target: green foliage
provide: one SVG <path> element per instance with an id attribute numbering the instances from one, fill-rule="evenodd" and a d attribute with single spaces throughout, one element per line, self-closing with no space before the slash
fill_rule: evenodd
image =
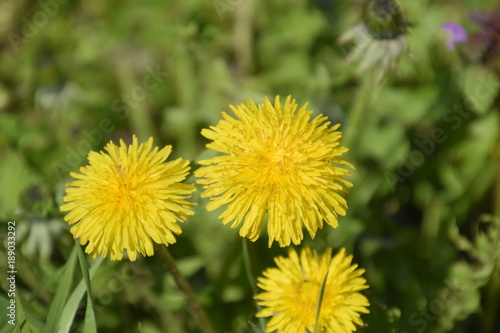
<path id="1" fill-rule="evenodd" d="M 402 53 L 397 66 L 378 80 L 370 69 L 360 74 L 344 59 L 358 46 L 337 44 L 338 36 L 361 21 L 363 1 L 255 0 L 175 1 L 4 1 L 0 3 L 0 30 L 4 36 L 0 54 L 0 249 L 7 254 L 7 221 L 16 221 L 17 332 L 96 332 L 198 332 L 181 291 L 156 257 L 141 258 L 132 263 L 88 258 L 74 242 L 58 208 L 70 173 L 86 164 L 89 150 L 100 150 L 107 142 L 137 135 L 141 141 L 153 136 L 157 145 L 173 144 L 173 156 L 192 160 L 194 170 L 199 160 L 209 157 L 199 130 L 218 123 L 221 111 L 248 98 L 262 101 L 264 96 L 293 95 L 299 104 L 309 102 L 311 109 L 328 116 L 333 123 L 341 123 L 350 162 L 354 165 L 347 216 L 340 218 L 338 229 L 325 226 L 312 241 L 307 235 L 304 242 L 320 249 L 346 247 L 365 271 L 370 288 L 365 292 L 371 304 L 360 332 L 495 332 L 499 330 L 500 262 L 499 67 L 493 62 L 485 63 L 468 59 L 459 44 L 454 52 L 446 49 L 446 33 L 440 29 L 443 22 L 456 21 L 470 29 L 467 11 L 492 9 L 495 1 L 400 1 L 401 14 L 407 23 L 408 50 Z M 206 200 L 194 193 L 195 215 L 182 225 L 183 232 L 169 249 L 219 332 L 260 332 L 250 283 L 286 249 L 268 246 L 264 236 L 243 250 L 236 230 L 219 224 L 220 211 L 206 212 Z M 1 310 L 0 333 L 12 330 Z M 0 307 L 5 310 L 11 299 L 1 292 Z M 5 273 L 7 264 L 2 255 L 0 270 Z M 1 279 L 1 290 L 9 290 L 6 280 Z M 78 257 L 81 270 L 74 269 Z"/>
<path id="2" fill-rule="evenodd" d="M 68 259 L 60 278 L 56 293 L 47 317 L 47 323 L 44 332 L 50 332 L 59 331 L 60 327 L 61 327 L 60 323 L 61 319 L 66 319 L 62 315 L 65 303 L 70 290 L 75 262 L 76 260 L 76 248 L 75 248 Z"/>

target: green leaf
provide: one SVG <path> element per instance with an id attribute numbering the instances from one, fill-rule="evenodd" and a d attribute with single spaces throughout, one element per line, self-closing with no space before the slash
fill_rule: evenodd
<path id="1" fill-rule="evenodd" d="M 22 315 L 20 317 L 21 319 L 18 324 L 18 327 L 20 327 L 22 332 L 26 331 L 32 333 L 44 332 L 44 323 L 40 320 L 34 314 L 24 308 L 23 303 L 23 299 L 17 296 L 16 296 L 18 312 Z"/>
<path id="2" fill-rule="evenodd" d="M 91 288 L 89 273 L 89 268 L 86 261 L 85 255 L 79 243 L 75 239 L 75 244 L 82 273 L 85 284 L 87 296 L 87 303 L 85 319 L 83 332 L 97 332 L 97 328 L 94 310 L 93 307 Z"/>
<path id="3" fill-rule="evenodd" d="M 8 333 L 22 331 L 27 331 L 32 333 L 36 333 L 44 331 L 44 323 L 40 320 L 32 313 L 24 309 L 21 298 L 16 296 L 16 321 L 17 319 L 16 325 L 6 324 L 0 329 L 0 333 Z M 0 296 L 0 308 L 5 309 L 9 306 L 10 300 L 4 297 L 5 296 Z M 11 318 L 7 317 L 7 322 Z"/>
<path id="4" fill-rule="evenodd" d="M 0 306 L 2 309 L 6 309 L 9 305 L 10 301 L 5 298 L 4 296 L 0 295 Z M 8 333 L 12 332 L 13 327 L 16 327 L 9 324 L 3 324 L 5 325 L 1 328 L 0 329 L 0 333 Z M 11 319 L 9 318 L 8 318 L 7 321 Z M 3 320 L 2 321 L 3 323 Z"/>
<path id="5" fill-rule="evenodd" d="M 74 247 L 67 261 L 60 279 L 58 287 L 53 301 L 48 314 L 46 327 L 45 328 L 45 332 L 51 333 L 52 332 L 57 332 L 56 328 L 58 327 L 59 320 L 63 319 L 62 315 L 65 305 L 64 305 L 70 290 L 76 258 L 76 247 Z"/>
<path id="6" fill-rule="evenodd" d="M 58 332 L 62 333 L 69 332 L 72 323 L 82 297 L 87 289 L 85 285 L 83 277 L 82 279 L 72 293 L 67 302 L 62 313 L 61 320 L 59 324 Z M 102 257 L 98 257 L 94 262 L 91 267 L 89 271 L 89 279 L 91 279 L 104 259 Z"/>
<path id="7" fill-rule="evenodd" d="M 465 70 L 464 77 L 463 91 L 467 100 L 471 103 L 474 108 L 479 114 L 483 114 L 487 112 L 492 104 L 499 90 L 500 84 L 494 73 L 481 66 L 470 66 Z"/>

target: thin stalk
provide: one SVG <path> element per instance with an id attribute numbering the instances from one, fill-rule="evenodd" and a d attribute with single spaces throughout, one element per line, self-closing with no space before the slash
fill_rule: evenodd
<path id="1" fill-rule="evenodd" d="M 357 92 L 354 104 L 348 114 L 349 118 L 345 128 L 342 143 L 343 147 L 352 148 L 356 137 L 356 133 L 360 133 L 363 124 L 366 120 L 366 113 L 373 101 L 377 88 L 376 86 L 377 82 L 374 76 L 367 73 L 361 78 L 361 83 L 357 91 Z"/>
<path id="2" fill-rule="evenodd" d="M 318 331 L 318 327 L 320 315 L 321 308 L 322 302 L 324 295 L 325 288 L 328 275 L 329 272 L 327 271 L 323 280 L 320 288 L 320 292 L 318 298 L 318 302 L 317 306 L 316 313 L 314 328 L 313 333 L 317 333 Z"/>
<path id="3" fill-rule="evenodd" d="M 256 286 L 252 272 L 251 265 L 248 248 L 247 243 L 247 241 L 244 237 L 242 242 L 243 254 L 243 259 L 246 273 L 249 283 L 251 287 L 253 296 L 257 295 L 258 291 Z M 266 325 L 265 321 L 263 317 L 258 317 L 260 327 L 262 331 L 265 331 L 266 327 Z M 258 312 L 262 311 L 261 310 L 261 307 L 255 302 Z"/>
<path id="4" fill-rule="evenodd" d="M 174 259 L 166 247 L 166 246 L 155 244 L 155 249 L 162 262 L 165 266 L 172 276 L 176 284 L 182 293 L 186 301 L 188 308 L 196 323 L 202 333 L 216 333 L 209 319 L 204 310 L 199 303 L 189 283 L 179 270 Z"/>

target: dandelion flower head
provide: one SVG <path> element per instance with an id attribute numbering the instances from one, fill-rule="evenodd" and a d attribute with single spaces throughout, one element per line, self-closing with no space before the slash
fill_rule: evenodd
<path id="1" fill-rule="evenodd" d="M 171 152 L 171 146 L 167 146 L 160 150 L 156 147 L 152 149 L 153 141 L 152 137 L 145 143 L 138 144 L 138 139 L 134 136 L 131 145 L 127 146 L 121 139 L 119 147 L 111 142 L 106 145 L 105 150 L 98 153 L 93 151 L 88 154 L 89 165 L 80 168 L 80 173 L 69 173 L 75 180 L 69 183 L 63 200 L 67 203 L 59 208 L 66 213 L 64 220 L 73 225 L 70 231 L 76 238 L 80 238 L 80 245 L 88 244 L 85 252 L 91 254 L 95 257 L 99 254 L 112 260 L 121 260 L 126 249 L 130 261 L 136 261 L 137 252 L 149 256 L 154 255 L 153 242 L 168 245 L 176 242 L 174 234 L 181 234 L 181 229 L 178 223 L 186 220 L 188 215 L 192 215 L 191 204 L 187 200 L 194 189 L 194 185 L 179 183 L 185 179 L 189 171 L 189 161 L 179 158 L 173 161 L 165 162 Z"/>
<path id="2" fill-rule="evenodd" d="M 360 291 L 368 288 L 366 281 L 362 276 L 364 269 L 357 268 L 357 264 L 352 264 L 352 256 L 346 254 L 345 248 L 341 250 L 332 258 L 332 248 L 319 255 L 315 250 L 305 247 L 299 255 L 293 249 L 289 249 L 289 258 L 281 257 L 275 258 L 277 268 L 268 268 L 258 280 L 257 286 L 264 291 L 256 296 L 257 301 L 263 308 L 256 317 L 270 317 L 267 327 L 267 333 L 276 331 L 288 333 L 305 332 L 306 328 L 312 332 L 314 327 L 317 308 L 321 292 L 321 287 L 326 276 L 325 286 L 321 301 L 318 322 L 318 332 L 329 333 L 350 333 L 356 331 L 356 325 L 362 325 L 361 313 L 368 313 L 369 301 Z"/>
<path id="3" fill-rule="evenodd" d="M 289 95 L 283 105 L 277 95 L 274 105 L 266 98 L 264 103 L 258 105 L 249 99 L 246 104 L 230 107 L 237 118 L 222 112 L 223 119 L 215 126 L 202 130 L 202 135 L 212 141 L 206 146 L 223 154 L 198 163 L 203 166 L 194 173 L 201 178 L 196 181 L 205 187 L 201 197 L 209 197 L 211 201 L 207 206 L 207 210 L 211 211 L 227 204 L 225 211 L 219 216 L 224 224 L 232 222 L 231 227 L 235 228 L 241 224 L 240 235 L 254 241 L 258 239 L 267 215 L 267 230 L 269 237 L 269 247 L 276 239 L 281 247 L 287 246 L 292 242 L 298 245 L 303 238 L 303 225 L 313 239 L 317 230 L 323 226 L 323 220 L 333 227 L 338 227 L 338 215 L 345 215 L 347 207 L 346 201 L 342 196 L 352 184 L 342 177 L 350 174 L 344 166 L 353 167 L 340 156 L 349 149 L 340 146 L 341 131 L 336 131 L 340 125 L 331 126 L 326 116 L 319 115 L 311 119 L 313 111 L 307 109 L 307 103 L 299 109 L 295 101 Z"/>

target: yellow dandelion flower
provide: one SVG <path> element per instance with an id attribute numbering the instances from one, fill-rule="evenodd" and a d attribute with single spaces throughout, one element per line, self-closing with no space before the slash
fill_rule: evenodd
<path id="1" fill-rule="evenodd" d="M 323 220 L 333 227 L 338 227 L 338 215 L 345 215 L 347 207 L 346 201 L 342 196 L 352 184 L 342 178 L 350 172 L 340 166 L 352 166 L 340 157 L 349 149 L 340 146 L 341 131 L 336 131 L 340 125 L 331 126 L 326 116 L 320 115 L 311 120 L 312 111 L 307 109 L 307 103 L 297 111 L 297 103 L 288 96 L 284 104 L 281 104 L 277 95 L 274 105 L 266 98 L 264 103 L 257 105 L 249 99 L 246 105 L 230 106 L 238 120 L 223 112 L 223 119 L 215 126 L 202 130 L 202 135 L 211 140 L 207 147 L 225 154 L 198 162 L 203 166 L 194 173 L 199 178 L 197 182 L 204 185 L 202 196 L 212 198 L 206 209 L 211 211 L 227 204 L 227 208 L 219 217 L 224 225 L 232 221 L 232 228 L 237 227 L 243 221 L 239 234 L 253 241 L 258 240 L 267 214 L 268 220 L 267 229 L 269 236 L 269 247 L 275 239 L 281 247 L 287 246 L 292 242 L 298 245 L 303 238 L 302 226 L 304 225 L 313 239 L 316 231 L 323 226 Z"/>
<path id="2" fill-rule="evenodd" d="M 360 291 L 368 288 L 366 281 L 362 276 L 364 269 L 357 268 L 357 264 L 352 264 L 352 255 L 347 255 L 345 249 L 341 249 L 332 259 L 332 249 L 327 250 L 320 256 L 316 251 L 306 247 L 300 252 L 300 258 L 294 250 L 290 249 L 288 258 L 280 257 L 274 258 L 278 268 L 268 268 L 258 280 L 257 286 L 264 291 L 256 296 L 257 301 L 263 308 L 256 316 L 261 317 L 271 317 L 267 326 L 267 332 L 296 333 L 308 330 L 312 332 L 314 327 L 321 286 L 328 272 L 319 313 L 318 332 L 327 333 L 350 333 L 356 330 L 356 325 L 363 325 L 360 313 L 368 313 L 369 300 Z"/>
<path id="3" fill-rule="evenodd" d="M 171 152 L 171 146 L 167 146 L 160 150 L 156 146 L 152 151 L 153 139 L 139 145 L 137 139 L 134 135 L 132 145 L 128 146 L 120 139 L 120 147 L 111 142 L 106 145 L 105 150 L 99 153 L 92 151 L 88 154 L 89 165 L 80 168 L 80 173 L 69 173 L 76 180 L 68 184 L 64 198 L 65 204 L 60 207 L 61 211 L 68 212 L 63 219 L 74 225 L 70 230 L 75 238 L 80 238 L 80 244 L 84 245 L 88 242 L 85 252 L 91 254 L 95 257 L 100 254 L 104 257 L 109 256 L 111 260 L 121 260 L 123 255 L 125 249 L 131 262 L 136 260 L 137 252 L 149 256 L 154 255 L 153 242 L 166 245 L 175 243 L 174 234 L 181 234 L 181 229 L 177 222 L 184 222 L 193 213 L 189 208 L 193 205 L 187 201 L 194 189 L 194 185 L 181 183 L 189 173 L 189 161 L 180 158 L 164 163 Z"/>

